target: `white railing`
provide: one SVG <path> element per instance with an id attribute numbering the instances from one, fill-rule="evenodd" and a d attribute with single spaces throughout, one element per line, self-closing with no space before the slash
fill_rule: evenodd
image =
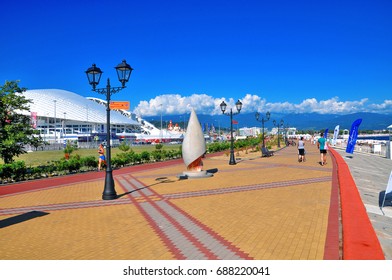
<path id="1" fill-rule="evenodd" d="M 354 148 L 354 152 L 365 153 L 367 153 L 381 156 L 382 157 L 387 157 L 387 146 L 384 144 L 372 144 L 368 145 L 368 144 L 357 143 Z M 345 150 L 347 146 L 347 142 L 337 142 L 335 146 L 331 145 L 333 147 L 334 147 Z"/>

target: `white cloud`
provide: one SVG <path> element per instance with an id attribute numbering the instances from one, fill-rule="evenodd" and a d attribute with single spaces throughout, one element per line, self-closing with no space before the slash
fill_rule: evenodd
<path id="1" fill-rule="evenodd" d="M 372 111 L 380 113 L 391 113 L 392 111 L 392 100 L 383 100 L 385 101 L 381 104 L 371 104 L 369 107 Z"/>
<path id="2" fill-rule="evenodd" d="M 165 95 L 160 95 L 149 101 L 143 101 L 135 108 L 134 112 L 142 116 L 151 116 L 163 114 L 163 115 L 180 114 L 189 113 L 192 107 L 196 111 L 211 114 L 209 113 L 213 112 L 216 106 L 216 99 L 213 98 L 204 94 L 194 94 L 190 96 L 184 97 L 178 94 L 167 94 Z"/>
<path id="3" fill-rule="evenodd" d="M 239 100 L 243 103 L 242 112 L 267 112 L 265 111 L 284 113 L 307 113 L 316 112 L 322 114 L 330 113 L 341 114 L 345 114 L 361 112 L 392 113 L 392 100 L 386 100 L 380 104 L 370 103 L 368 98 L 354 101 L 340 101 L 338 97 L 334 97 L 326 100 L 318 100 L 315 98 L 304 99 L 301 103 L 279 102 L 271 103 L 256 95 L 247 94 Z M 228 109 L 235 108 L 235 104 L 237 100 L 221 98 L 217 98 L 204 94 L 194 94 L 190 96 L 182 96 L 178 94 L 167 94 L 161 95 L 147 101 L 141 101 L 134 111 L 136 113 L 141 116 L 154 116 L 162 114 L 167 115 L 189 113 L 192 107 L 198 114 L 205 114 L 214 115 L 221 114 L 220 105 L 223 100 L 227 103 Z"/>

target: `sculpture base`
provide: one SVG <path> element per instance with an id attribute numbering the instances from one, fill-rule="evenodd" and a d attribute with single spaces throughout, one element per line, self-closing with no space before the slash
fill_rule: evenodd
<path id="1" fill-rule="evenodd" d="M 213 174 L 203 170 L 201 171 L 184 171 L 181 175 L 180 173 L 179 177 L 185 177 L 185 176 L 190 179 L 206 178 L 214 176 L 213 175 Z"/>

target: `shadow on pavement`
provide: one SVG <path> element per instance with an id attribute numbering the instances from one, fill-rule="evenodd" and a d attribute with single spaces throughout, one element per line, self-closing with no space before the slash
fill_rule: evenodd
<path id="1" fill-rule="evenodd" d="M 36 218 L 44 216 L 49 214 L 49 213 L 38 211 L 33 211 L 29 212 L 12 217 L 2 220 L 0 220 L 0 228 L 8 227 L 9 226 L 20 223 Z"/>

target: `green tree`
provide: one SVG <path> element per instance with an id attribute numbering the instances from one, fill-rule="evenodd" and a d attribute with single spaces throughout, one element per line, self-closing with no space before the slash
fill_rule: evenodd
<path id="1" fill-rule="evenodd" d="M 36 132 L 31 125 L 29 116 L 21 114 L 21 111 L 29 111 L 29 106 L 30 100 L 26 99 L 22 94 L 27 89 L 18 87 L 18 81 L 6 81 L 4 85 L 0 86 L 0 156 L 6 164 L 13 162 L 13 158 L 21 154 L 26 153 L 24 146 L 28 144 L 36 146 L 42 139 L 33 137 Z"/>
<path id="2" fill-rule="evenodd" d="M 130 150 L 130 146 L 131 145 L 127 144 L 124 140 L 118 147 L 121 151 L 126 152 Z"/>

